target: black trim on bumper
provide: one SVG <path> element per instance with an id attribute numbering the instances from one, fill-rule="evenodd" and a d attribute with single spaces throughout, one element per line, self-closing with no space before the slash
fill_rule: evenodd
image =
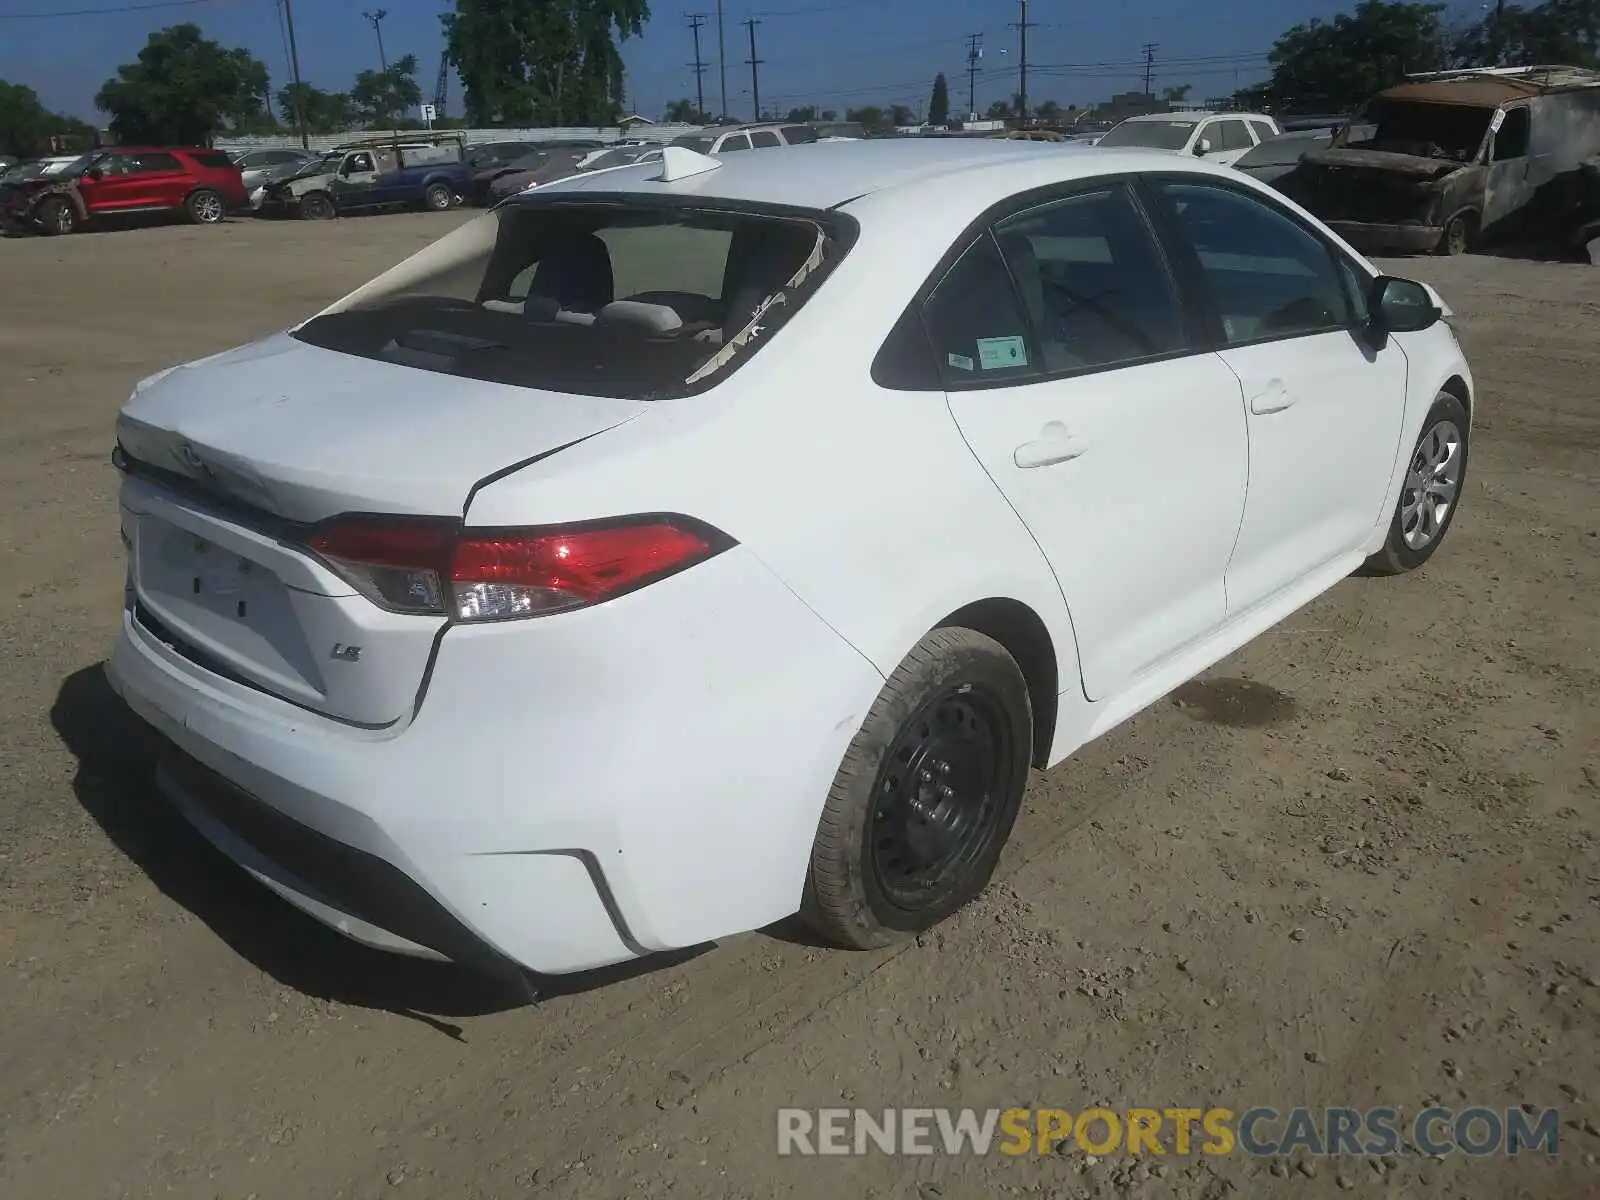
<path id="1" fill-rule="evenodd" d="M 414 880 L 389 862 L 298 823 L 173 746 L 161 765 L 184 792 L 210 816 L 263 856 L 312 888 L 320 899 L 356 918 L 444 955 L 451 961 L 501 975 L 522 973 L 520 968 L 475 936 Z"/>

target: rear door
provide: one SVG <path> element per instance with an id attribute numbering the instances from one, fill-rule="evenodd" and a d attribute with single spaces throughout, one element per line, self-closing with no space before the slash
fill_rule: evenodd
<path id="1" fill-rule="evenodd" d="M 1224 576 L 1245 500 L 1247 445 L 1239 382 L 1218 357 L 1201 346 L 1202 332 L 1187 315 L 1139 203 L 1123 183 L 1098 182 L 1011 213 L 978 238 L 932 292 L 923 315 L 945 378 L 950 409 L 973 452 L 1032 533 L 1057 575 L 1077 634 L 1085 693 L 1095 701 L 1116 694 L 1135 677 L 1220 626 L 1226 613 Z"/>
<path id="2" fill-rule="evenodd" d="M 145 151 L 136 154 L 128 176 L 135 202 L 129 208 L 166 209 L 181 207 L 194 184 L 194 177 L 177 156 L 167 152 Z"/>
<path id="3" fill-rule="evenodd" d="M 1244 611 L 1362 545 L 1379 520 L 1398 451 L 1407 379 L 1406 355 L 1392 339 L 1380 348 L 1363 335 L 1365 274 L 1298 217 L 1245 187 L 1207 178 L 1169 177 L 1153 184 L 1153 192 L 1165 204 L 1171 225 L 1214 309 L 1220 356 L 1242 385 L 1249 431 L 1249 492 L 1226 580 L 1229 613 Z"/>

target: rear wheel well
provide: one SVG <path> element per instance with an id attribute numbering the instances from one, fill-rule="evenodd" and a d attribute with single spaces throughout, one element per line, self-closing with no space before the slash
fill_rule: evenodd
<path id="1" fill-rule="evenodd" d="M 1463 379 L 1459 376 L 1453 376 L 1441 386 L 1441 390 L 1459 399 L 1467 410 L 1470 419 L 1472 413 L 1472 403 L 1469 388 Z"/>
<path id="2" fill-rule="evenodd" d="M 1040 617 L 1028 606 L 1014 599 L 994 597 L 971 604 L 951 614 L 939 623 L 939 627 L 962 627 L 984 634 L 999 643 L 1017 663 L 1026 681 L 1033 711 L 1033 765 L 1042 768 L 1046 765 L 1053 739 L 1057 715 L 1059 685 L 1056 653 L 1050 634 Z"/>

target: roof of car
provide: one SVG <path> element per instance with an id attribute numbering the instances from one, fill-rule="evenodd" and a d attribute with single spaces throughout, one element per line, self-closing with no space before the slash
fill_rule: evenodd
<path id="1" fill-rule="evenodd" d="M 953 203 L 966 183 L 975 201 L 997 190 L 1003 194 L 1048 183 L 1122 172 L 1157 169 L 1174 170 L 1174 155 L 1160 151 L 1053 144 L 1023 141 L 908 138 L 812 143 L 777 151 L 756 151 L 720 158 L 716 169 L 665 183 L 650 178 L 661 171 L 659 160 L 570 177 L 537 190 L 540 197 L 582 191 L 699 197 L 828 209 L 868 195 L 943 180 Z"/>
<path id="2" fill-rule="evenodd" d="M 1173 112 L 1140 114 L 1125 118 L 1127 122 L 1161 121 L 1191 123 L 1210 118 L 1225 117 L 1248 119 L 1271 120 L 1266 114 L 1251 112 L 1208 110 L 1178 110 Z"/>

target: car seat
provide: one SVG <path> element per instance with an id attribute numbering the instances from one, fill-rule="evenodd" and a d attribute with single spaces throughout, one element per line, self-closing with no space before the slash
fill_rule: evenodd
<path id="1" fill-rule="evenodd" d="M 614 276 L 609 252 L 603 240 L 592 232 L 562 238 L 548 246 L 540 257 L 528 291 L 530 296 L 538 295 L 554 300 L 560 309 L 593 314 L 614 300 Z"/>

